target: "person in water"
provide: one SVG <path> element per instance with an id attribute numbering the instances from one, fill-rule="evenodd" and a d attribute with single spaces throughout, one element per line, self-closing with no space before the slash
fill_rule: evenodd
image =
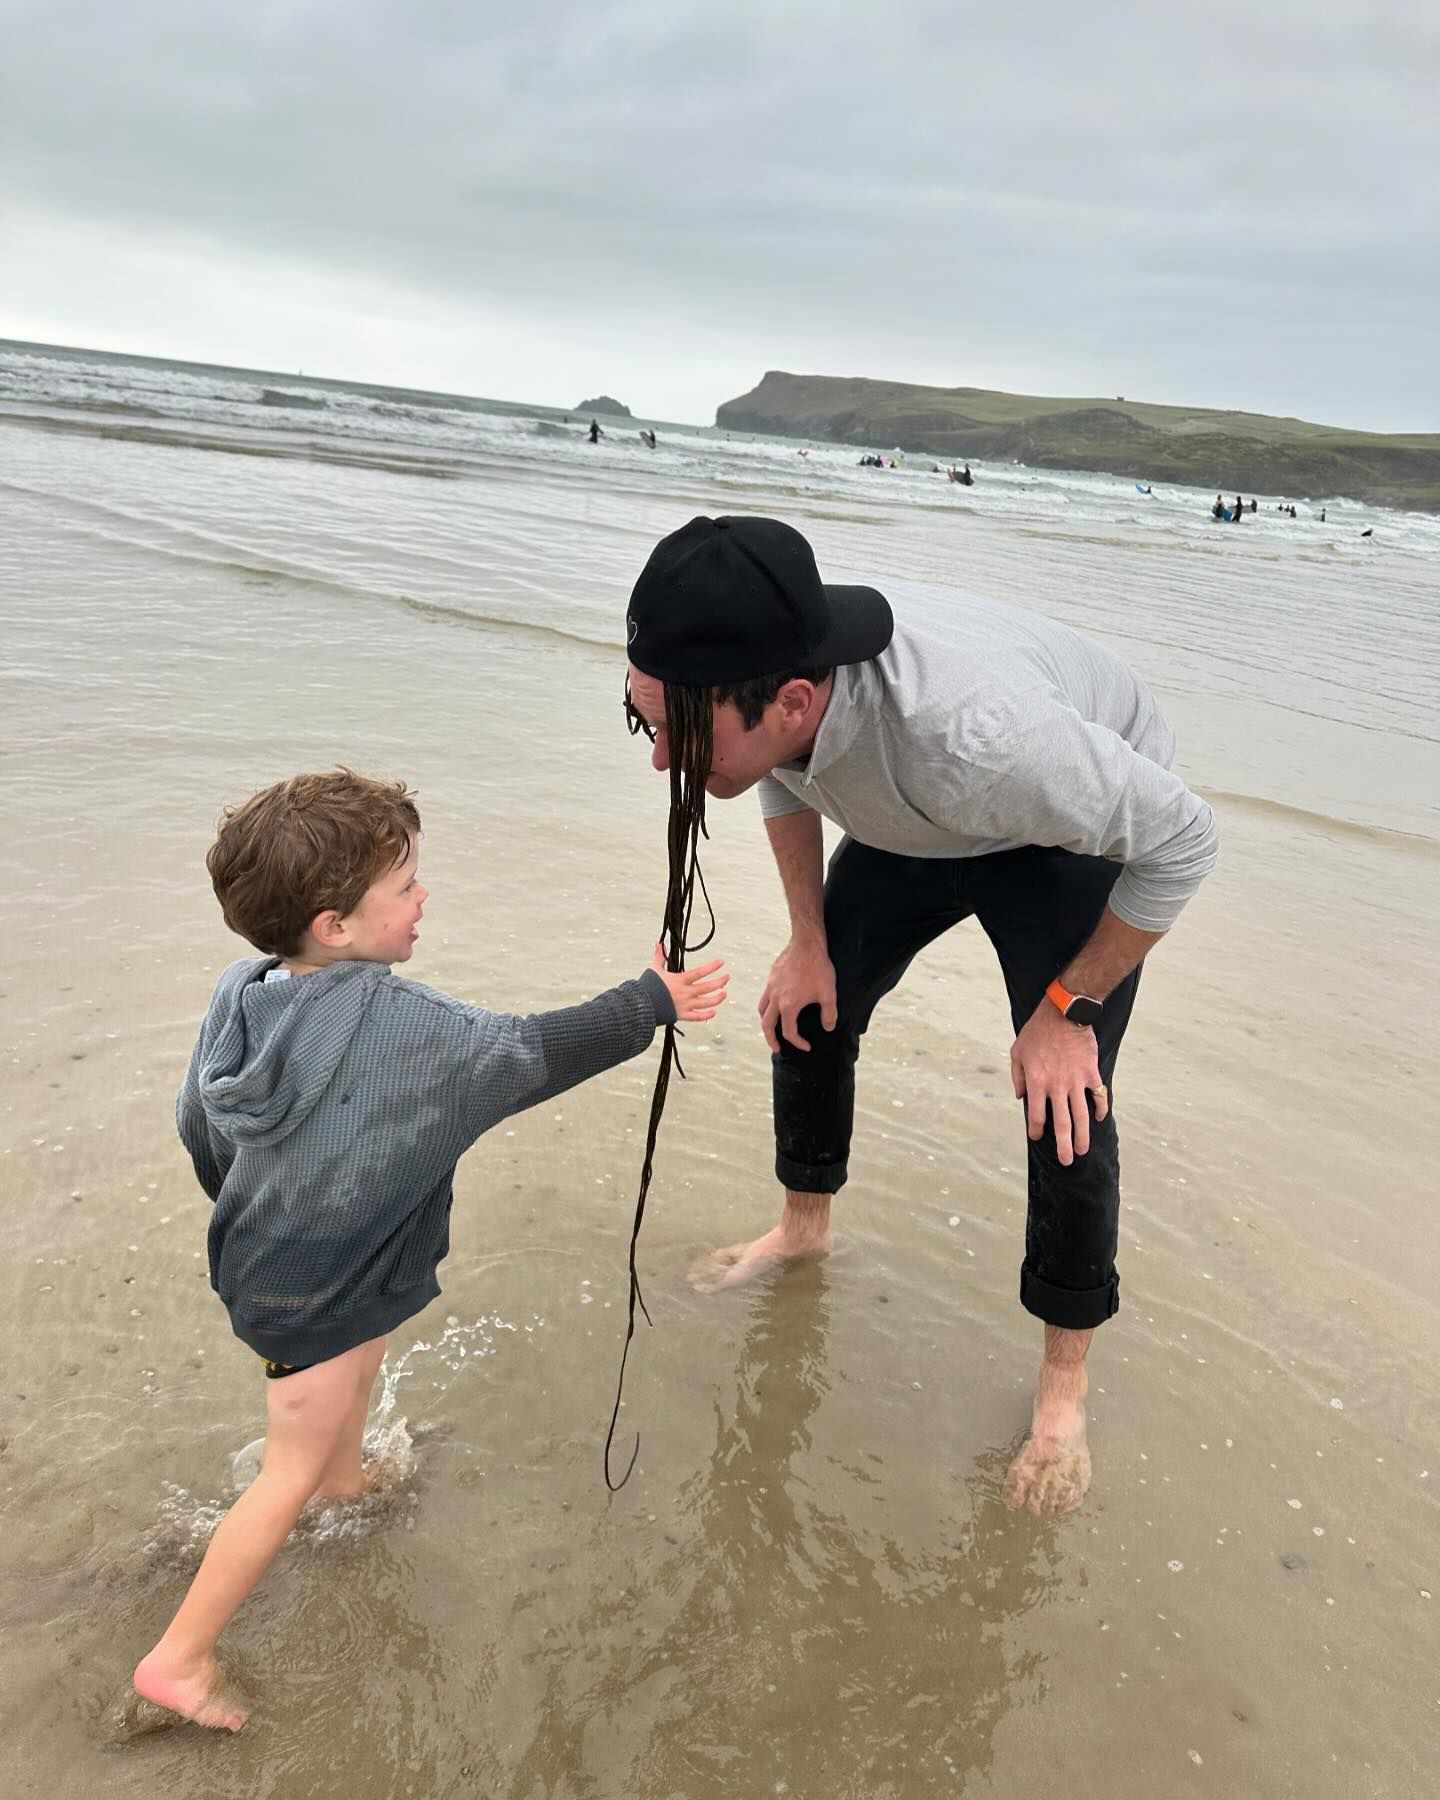
<path id="1" fill-rule="evenodd" d="M 589 442 L 593 445 L 597 443 L 604 435 L 596 420 L 592 418 L 588 430 L 588 434 Z"/>
<path id="2" fill-rule="evenodd" d="M 638 578 L 627 611 L 627 721 L 650 740 L 652 768 L 699 776 L 710 799 L 729 800 L 755 787 L 792 925 L 759 998 L 760 1027 L 771 1052 L 777 1178 L 783 1193 L 780 1223 L 762 1237 L 706 1257 L 691 1277 L 701 1289 L 728 1288 L 831 1249 L 830 1201 L 848 1180 L 858 1054 L 873 1012 L 923 947 L 972 915 L 992 942 L 1005 979 L 1015 1035 L 1008 1062 L 1027 1137 L 1029 1210 L 1019 1298 L 1043 1327 L 1044 1348 L 1029 1437 L 1006 1476 L 1006 1500 L 1044 1516 L 1077 1508 L 1091 1479 L 1085 1420 L 1086 1357 L 1094 1331 L 1118 1310 L 1119 1157 L 1111 1089 L 1144 958 L 1175 923 L 1217 858 L 1212 810 L 1171 770 L 1176 742 L 1147 686 L 1109 650 L 1032 611 L 966 598 L 950 610 L 943 641 L 911 627 L 873 587 L 823 585 L 805 537 L 775 518 L 697 518 L 659 542 Z M 822 817 L 845 833 L 824 873 Z"/>
<path id="3" fill-rule="evenodd" d="M 1242 498 L 1238 494 L 1235 498 L 1234 507 L 1231 516 L 1231 522 L 1238 522 L 1241 520 L 1244 510 Z"/>
<path id="4" fill-rule="evenodd" d="M 1217 493 L 1216 499 L 1212 509 L 1212 517 L 1218 520 L 1223 518 L 1227 509 L 1225 507 L 1222 495 Z"/>
<path id="5" fill-rule="evenodd" d="M 420 815 L 404 783 L 374 781 L 345 769 L 285 779 L 227 812 L 206 861 L 227 924 L 259 950 L 221 975 L 178 1099 L 177 1128 L 213 1209 L 208 1238 L 211 1282 L 264 1376 L 268 1420 L 261 1471 L 219 1525 L 178 1612 L 132 1677 L 139 1696 L 205 1726 L 239 1730 L 247 1709 L 227 1691 L 215 1656 L 219 1634 L 267 1570 L 309 1500 L 350 1500 L 367 1490 L 361 1437 L 388 1334 L 439 1295 L 435 1268 L 447 1253 L 454 1167 L 465 1151 L 492 1126 L 645 1050 L 659 1025 L 710 1019 L 726 996 L 718 960 L 673 975 L 659 953 L 638 976 L 579 1006 L 521 1017 L 468 1005 L 392 973 L 412 958 L 428 893 L 419 878 Z"/>

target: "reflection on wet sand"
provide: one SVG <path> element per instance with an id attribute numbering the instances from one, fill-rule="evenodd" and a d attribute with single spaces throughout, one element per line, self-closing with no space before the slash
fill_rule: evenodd
<path id="1" fill-rule="evenodd" d="M 511 1793 L 585 1792 L 604 1743 L 629 1761 L 630 1792 L 765 1793 L 803 1773 L 844 1793 L 899 1794 L 990 1767 L 992 1734 L 1006 1711 L 1035 1692 L 1036 1663 L 1013 1652 L 1006 1628 L 1040 1602 L 1060 1578 L 1050 1528 L 1018 1525 L 999 1499 L 1007 1452 L 987 1453 L 956 1494 L 956 1511 L 922 1544 L 859 1522 L 885 1501 L 891 1473 L 875 1455 L 845 1464 L 816 1455 L 812 1425 L 830 1391 L 828 1274 L 820 1265 L 800 1265 L 755 1299 L 739 1362 L 734 1414 L 717 1416 L 709 1462 L 681 1486 L 677 1532 L 657 1557 L 635 1568 L 632 1588 L 621 1594 L 602 1584 L 561 1644 L 532 1643 L 524 1656 L 541 1687 L 531 1739 L 513 1769 Z"/>

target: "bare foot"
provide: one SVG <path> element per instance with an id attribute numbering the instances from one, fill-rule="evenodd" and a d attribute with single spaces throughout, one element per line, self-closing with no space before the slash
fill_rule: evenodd
<path id="1" fill-rule="evenodd" d="M 196 1724 L 210 1728 L 238 1732 L 248 1719 L 248 1707 L 227 1691 L 220 1668 L 213 1658 L 191 1666 L 166 1661 L 153 1651 L 134 1669 L 133 1687 L 140 1698 Z"/>
<path id="2" fill-rule="evenodd" d="M 801 1236 L 788 1231 L 782 1224 L 755 1241 L 707 1253 L 693 1264 L 689 1272 L 690 1283 L 698 1292 L 711 1293 L 747 1284 L 777 1270 L 792 1261 L 825 1257 L 831 1252 L 831 1236 L 828 1226 L 823 1232 Z"/>
<path id="3" fill-rule="evenodd" d="M 1079 1508 L 1086 1494 L 1092 1477 L 1091 1461 L 1085 1438 L 1084 1414 L 1081 1408 L 1077 1435 L 1030 1434 L 1008 1472 L 1002 1492 L 1006 1505 L 1017 1510 L 1023 1508 L 1040 1518 L 1060 1517 Z"/>
<path id="4" fill-rule="evenodd" d="M 710 1293 L 743 1285 L 774 1272 L 792 1260 L 823 1258 L 831 1252 L 830 1195 L 795 1192 L 787 1189 L 780 1225 L 754 1241 L 708 1253 L 691 1266 L 689 1281 L 699 1292 Z"/>
<path id="5" fill-rule="evenodd" d="M 360 1500 L 372 1492 L 377 1484 L 377 1474 L 374 1468 L 362 1469 L 358 1475 L 345 1477 L 316 1490 L 307 1505 L 327 1505 Z"/>
<path id="6" fill-rule="evenodd" d="M 1075 1330 L 1045 1325 L 1045 1350 L 1038 1378 L 1029 1436 L 1008 1471 L 1003 1490 L 1004 1502 L 1013 1509 L 1023 1508 L 1040 1518 L 1060 1517 L 1079 1508 L 1091 1482 L 1091 1463 L 1087 1443 L 1085 1399 L 1088 1391 L 1086 1357 L 1094 1329 Z"/>

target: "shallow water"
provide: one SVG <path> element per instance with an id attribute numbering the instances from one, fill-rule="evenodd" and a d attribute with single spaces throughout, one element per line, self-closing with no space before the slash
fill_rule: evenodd
<path id="1" fill-rule="evenodd" d="M 1051 1793 L 1059 1768 L 1071 1794 L 1408 1795 L 1424 1792 L 1440 1726 L 1435 1624 L 1440 1340 L 1426 1112 L 1436 873 L 1434 579 L 1423 523 L 1397 522 L 1395 555 L 1296 547 L 1268 525 L 1243 543 L 1187 526 L 1058 518 L 1057 488 L 1082 510 L 1097 479 L 1049 477 L 1027 512 L 956 511 L 862 491 L 848 463 L 790 480 L 793 445 L 736 472 L 736 450 L 703 438 L 665 465 L 627 450 L 598 477 L 569 437 L 505 456 L 476 433 L 444 481 L 380 466 L 408 443 L 304 429 L 319 461 L 99 436 L 58 406 L 65 430 L 0 419 L 6 969 L 0 980 L 4 1401 L 0 1411 L 0 1711 L 20 1794 L 322 1796 Z M 240 950 L 219 924 L 200 864 L 220 804 L 289 769 L 346 760 L 419 786 L 432 894 L 413 976 L 501 1008 L 556 1006 L 639 969 L 661 910 L 664 792 L 620 727 L 619 613 L 652 539 L 694 510 L 781 509 L 813 535 L 828 574 L 873 581 L 937 626 L 962 587 L 1001 593 L 1096 631 L 1156 681 L 1224 830 L 1224 863 L 1152 964 L 1116 1084 L 1125 1150 L 1124 1307 L 1093 1353 L 1095 1492 L 1077 1519 L 1049 1526 L 1004 1511 L 998 1484 L 1026 1416 L 1037 1334 L 1016 1303 L 1024 1147 L 1008 1095 L 1005 999 L 982 938 L 960 930 L 922 957 L 866 1040 L 854 1179 L 837 1207 L 838 1253 L 755 1294 L 700 1298 L 683 1279 L 693 1256 L 771 1222 L 768 1071 L 751 1010 L 784 921 L 751 802 L 713 808 L 708 871 L 736 996 L 715 1027 L 689 1035 L 686 1083 L 672 1090 L 640 1259 L 656 1330 L 639 1329 L 622 1424 L 643 1436 L 635 1479 L 612 1500 L 599 1471 L 623 1323 L 624 1257 L 654 1054 L 497 1130 L 462 1165 L 444 1297 L 394 1340 L 377 1438 L 389 1479 L 361 1511 L 307 1522 L 226 1640 L 257 1714 L 234 1742 L 183 1729 L 123 1741 L 111 1704 L 176 1603 L 262 1423 L 263 1387 L 203 1278 L 206 1207 L 173 1137 L 172 1099 L 215 973 Z M 254 446 L 242 422 L 184 418 L 184 429 Z"/>

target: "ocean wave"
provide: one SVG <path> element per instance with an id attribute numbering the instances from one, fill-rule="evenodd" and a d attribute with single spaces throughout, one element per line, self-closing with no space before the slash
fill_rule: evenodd
<path id="1" fill-rule="evenodd" d="M 383 400 L 369 400 L 361 403 L 358 410 L 382 419 L 392 419 L 405 422 L 446 425 L 451 423 L 452 418 L 464 415 L 451 415 L 439 410 Z"/>
<path id="2" fill-rule="evenodd" d="M 282 407 L 301 410 L 320 411 L 326 410 L 330 402 L 325 398 L 317 395 L 291 392 L 283 389 L 261 388 L 259 404 L 263 406 Z"/>
<path id="3" fill-rule="evenodd" d="M 6 421 L 38 429 L 125 442 L 131 442 L 273 460 L 297 460 L 343 467 L 364 467 L 380 471 L 453 480 L 472 472 L 451 450 L 443 461 L 437 453 L 418 450 L 408 452 L 393 443 L 381 443 L 374 450 L 347 446 L 343 440 L 328 444 L 309 435 L 290 443 L 250 440 L 222 434 L 219 426 L 206 431 L 202 425 L 98 423 L 78 418 L 57 418 L 45 413 L 13 413 L 2 416 Z"/>
<path id="4" fill-rule="evenodd" d="M 1273 817 L 1427 857 L 1440 857 L 1440 837 L 1362 822 L 1334 814 L 1317 811 L 1257 795 L 1199 786 L 1195 791 L 1212 803 L 1239 808 L 1255 814 Z"/>
<path id="5" fill-rule="evenodd" d="M 253 554 L 225 540 L 93 502 L 80 502 L 65 498 L 59 501 L 73 527 L 166 561 L 186 563 L 253 578 L 282 582 L 332 595 L 398 607 L 429 621 L 450 623 L 476 629 L 510 631 L 560 640 L 609 653 L 624 647 L 619 630 L 608 635 L 576 629 L 511 613 L 482 611 L 451 602 L 338 578 L 282 558 Z M 57 495 L 0 479 L 0 489 L 57 503 Z M 142 532 L 146 526 L 201 542 L 159 542 Z M 139 527 L 139 531 L 125 531 L 125 525 Z"/>
<path id="6" fill-rule="evenodd" d="M 550 623 L 524 619 L 512 615 L 484 613 L 452 604 L 401 594 L 388 594 L 375 590 L 351 589 L 370 598 L 389 600 L 416 614 L 476 628 L 511 630 L 563 641 L 611 653 L 623 647 L 623 639 L 619 631 L 607 637 L 577 631 Z"/>

